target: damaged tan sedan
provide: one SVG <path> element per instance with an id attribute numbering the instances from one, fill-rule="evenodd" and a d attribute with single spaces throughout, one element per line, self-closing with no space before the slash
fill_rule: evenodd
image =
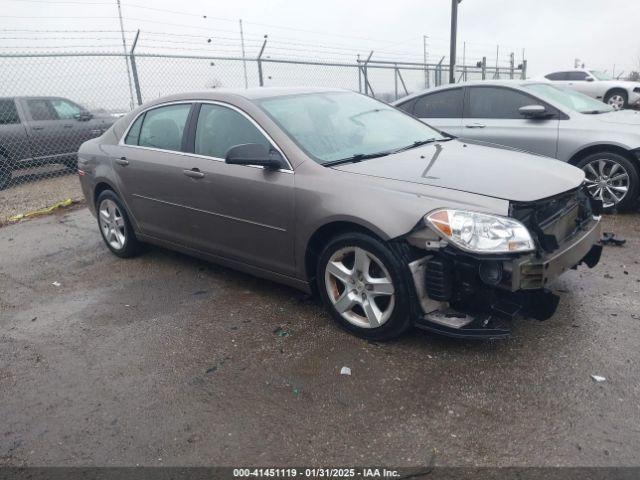
<path id="1" fill-rule="evenodd" d="M 583 263 L 594 267 L 601 254 L 599 216 L 602 205 L 585 193 L 583 171 L 565 163 L 524 153 L 458 141 L 392 107 L 357 93 L 337 90 L 264 88 L 185 94 L 157 99 L 126 115 L 100 137 L 84 143 L 79 152 L 79 171 L 82 188 L 107 247 L 120 258 L 136 255 L 142 243 L 158 244 L 319 295 L 336 322 L 346 329 L 367 339 L 392 339 L 415 326 L 448 335 L 475 338 L 493 338 L 509 335 L 508 321 L 521 316 L 545 319 L 553 315 L 559 299 L 546 288 L 562 273 Z"/>

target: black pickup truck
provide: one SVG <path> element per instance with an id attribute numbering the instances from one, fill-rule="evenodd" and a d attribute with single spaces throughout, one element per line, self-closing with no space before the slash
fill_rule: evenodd
<path id="1" fill-rule="evenodd" d="M 50 164 L 60 164 L 70 168 L 75 168 L 77 151 L 81 144 L 87 140 L 101 135 L 117 119 L 106 115 L 98 115 L 65 98 L 55 97 L 0 97 L 0 189 L 8 187 L 14 170 L 32 168 Z"/>

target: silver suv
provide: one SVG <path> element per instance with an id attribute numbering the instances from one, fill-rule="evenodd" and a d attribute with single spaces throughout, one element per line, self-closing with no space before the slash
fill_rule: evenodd
<path id="1" fill-rule="evenodd" d="M 393 104 L 403 110 L 446 132 L 463 139 L 502 145 L 564 161 L 583 169 L 590 194 L 603 202 L 606 210 L 626 209 L 635 205 L 639 192 L 640 138 L 640 112 L 615 110 L 611 107 L 580 93 L 559 88 L 547 82 L 521 81 L 485 81 L 460 83 L 417 93 L 399 100 Z"/>

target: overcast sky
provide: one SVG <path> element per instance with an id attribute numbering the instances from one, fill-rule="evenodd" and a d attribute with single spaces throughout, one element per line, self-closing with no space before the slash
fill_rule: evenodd
<path id="1" fill-rule="evenodd" d="M 396 0 L 392 2 L 353 0 L 236 0 L 230 1 L 208 0 L 135 0 L 122 0 L 125 30 L 143 29 L 143 47 L 157 48 L 150 36 L 144 36 L 144 31 L 209 34 L 219 36 L 213 41 L 222 52 L 237 53 L 237 19 L 244 19 L 248 53 L 255 54 L 262 34 L 268 33 L 272 44 L 268 52 L 276 58 L 276 47 L 294 49 L 299 57 L 314 55 L 312 45 L 323 45 L 322 51 L 326 56 L 345 61 L 355 57 L 355 53 L 367 54 L 369 49 L 375 50 L 375 58 L 422 60 L 422 35 L 429 35 L 429 61 L 438 61 L 441 55 L 447 55 L 450 15 L 450 0 Z M 495 63 L 496 45 L 500 44 L 500 63 L 507 64 L 509 52 L 514 51 L 519 63 L 524 48 L 529 65 L 529 74 L 534 76 L 550 70 L 572 67 L 575 58 L 580 58 L 588 67 L 611 71 L 615 63 L 616 72 L 637 68 L 640 56 L 640 0 L 462 0 L 459 12 L 459 59 L 463 54 L 463 41 L 467 41 L 466 58 L 475 63 L 485 54 L 490 65 Z M 119 28 L 115 0 L 50 0 L 3 0 L 0 29 L 3 53 L 14 46 L 35 45 L 42 47 L 78 45 L 79 41 L 53 38 L 64 34 L 54 34 L 46 40 L 22 39 L 6 30 L 18 29 L 33 30 L 115 30 Z M 105 40 L 82 39 L 88 45 L 118 45 L 117 37 L 104 34 Z M 195 49 L 188 43 L 164 43 L 175 51 L 183 47 Z M 177 11 L 173 13 L 138 8 L 142 6 Z"/>

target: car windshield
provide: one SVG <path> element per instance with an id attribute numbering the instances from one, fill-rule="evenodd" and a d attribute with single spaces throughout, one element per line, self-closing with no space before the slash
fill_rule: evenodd
<path id="1" fill-rule="evenodd" d="M 569 89 L 562 89 L 553 85 L 545 84 L 528 84 L 523 86 L 524 89 L 542 98 L 550 101 L 559 103 L 576 112 L 593 114 L 610 112 L 614 110 L 612 107 L 585 95 Z"/>
<path id="2" fill-rule="evenodd" d="M 381 102 L 366 96 L 352 92 L 322 92 L 269 98 L 259 101 L 259 105 L 292 139 L 309 156 L 320 164 L 328 164 L 350 159 L 356 161 L 419 145 L 424 142 L 449 139 L 420 121 Z"/>
<path id="3" fill-rule="evenodd" d="M 612 76 L 603 72 L 595 70 L 589 70 L 590 74 L 600 81 L 613 80 Z"/>

